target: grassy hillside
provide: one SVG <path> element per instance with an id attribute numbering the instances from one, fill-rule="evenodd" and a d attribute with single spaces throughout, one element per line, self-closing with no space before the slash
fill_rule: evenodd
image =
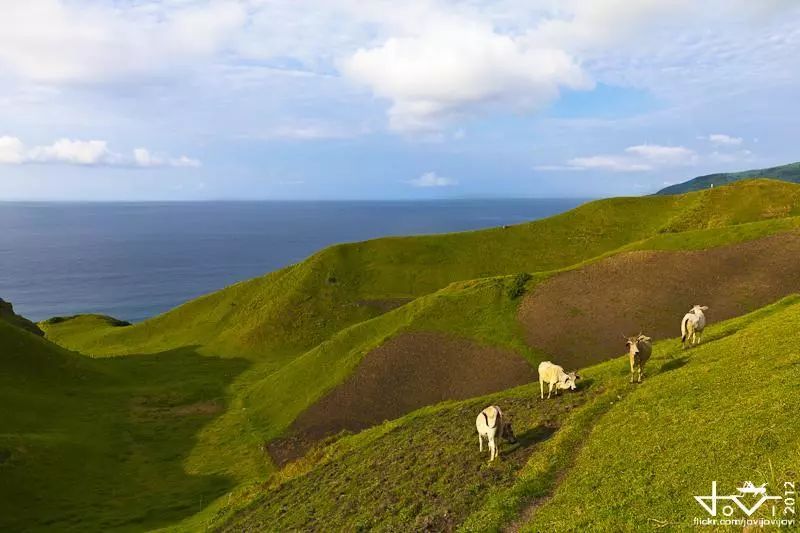
<path id="1" fill-rule="evenodd" d="M 729 173 L 717 173 L 708 175 L 700 176 L 685 182 L 669 186 L 659 191 L 657 194 L 662 195 L 679 194 L 692 191 L 696 191 L 710 188 L 712 186 L 717 187 L 745 179 L 760 178 L 767 178 L 785 181 L 795 183 L 800 183 L 800 162 L 762 169 L 756 169 L 745 171 Z"/>
<path id="2" fill-rule="evenodd" d="M 71 466 L 82 452 L 97 468 L 97 476 L 81 480 L 83 491 L 29 504 L 23 516 L 39 524 L 38 514 L 56 523 L 75 521 L 98 503 L 101 489 L 127 494 L 118 507 L 104 509 L 92 524 L 165 526 L 181 519 L 190 530 L 201 527 L 234 496 L 213 500 L 235 487 L 234 495 L 260 493 L 248 483 L 274 475 L 281 479 L 300 468 L 295 466 L 277 473 L 267 452 L 269 443 L 288 433 L 297 417 L 346 380 L 374 349 L 409 332 L 439 332 L 519 354 L 534 365 L 547 356 L 528 345 L 516 315 L 521 298 L 512 291 L 517 272 L 534 273 L 525 284 L 529 292 L 556 273 L 630 249 L 684 250 L 729 244 L 796 229 L 800 218 L 800 186 L 767 180 L 755 180 L 687 195 L 603 200 L 549 219 L 511 227 L 438 236 L 381 239 L 331 247 L 298 264 L 195 300 L 143 323 L 127 327 L 108 317 L 88 315 L 40 323 L 49 340 L 94 357 L 77 359 L 97 370 L 99 377 L 67 384 L 71 397 L 52 413 L 65 419 L 52 425 L 46 407 L 24 411 L 26 389 L 16 389 L 21 398 L 13 407 L 37 420 L 39 431 L 62 424 L 80 451 L 54 453 L 49 472 L 64 470 L 56 485 L 66 486 L 75 472 Z M 547 424 L 569 429 L 547 440 L 544 455 L 529 447 L 520 460 L 524 465 L 529 450 L 543 476 L 521 486 L 511 474 L 502 479 L 510 493 L 497 498 L 495 513 L 512 516 L 517 505 L 546 487 L 557 470 L 548 459 L 553 454 L 565 465 L 590 420 L 607 408 L 616 388 L 591 386 L 584 411 L 576 405 L 548 415 Z M 135 496 L 135 489 L 147 486 L 159 470 L 169 471 L 162 489 Z M 45 491 L 45 469 L 40 477 L 17 478 L 37 495 Z M 123 477 L 108 481 L 99 475 L 104 470 L 124 473 L 136 480 L 129 491 L 121 486 Z M 42 383 L 29 390 L 48 398 L 48 386 Z M 11 427 L 7 433 L 18 438 L 28 430 Z M 149 408 L 139 417 L 141 397 Z M 469 497 L 454 505 L 468 509 Z M 97 419 L 95 432 L 83 426 Z M 133 459 L 115 450 L 128 448 Z M 354 436 L 378 435 L 370 430 Z M 471 421 L 457 431 L 469 431 Z"/>
<path id="3" fill-rule="evenodd" d="M 701 512 L 691 495 L 706 493 L 712 479 L 731 485 L 750 479 L 757 484 L 795 478 L 800 469 L 795 401 L 800 391 L 800 346 L 794 334 L 800 326 L 800 297 L 795 296 L 746 316 L 710 327 L 705 344 L 687 353 L 674 338 L 657 343 L 643 385 L 629 385 L 625 357 L 585 369 L 581 390 L 550 401 L 540 401 L 536 384 L 487 397 L 428 408 L 353 436 L 344 438 L 295 465 L 263 487 L 245 491 L 204 519 L 223 529 L 296 528 L 371 529 L 444 529 L 457 526 L 470 531 L 488 531 L 513 524 L 531 531 L 652 529 L 660 524 L 684 528 Z M 473 425 L 475 413 L 489 403 L 498 403 L 514 415 L 516 430 L 522 437 L 520 446 L 504 445 L 499 464 L 487 466 L 478 451 Z M 764 338 L 774 349 L 764 350 Z M 754 414 L 761 423 L 753 427 Z"/>
<path id="4" fill-rule="evenodd" d="M 23 329 L 40 336 L 44 334 L 42 330 L 33 322 L 15 313 L 12 304 L 0 298 L 0 320 Z"/>
<path id="5" fill-rule="evenodd" d="M 645 386 L 636 388 L 596 423 L 592 433 L 553 496 L 540 505 L 524 529 L 529 531 L 556 530 L 584 531 L 589 528 L 627 530 L 656 525 L 682 526 L 691 522 L 692 517 L 705 515 L 691 496 L 708 494 L 713 479 L 725 495 L 748 479 L 758 485 L 767 482 L 770 493 L 782 493 L 782 481 L 797 481 L 800 473 L 800 436 L 797 431 L 797 400 L 800 396 L 800 345 L 796 333 L 800 327 L 800 305 L 795 297 L 761 312 L 757 320 L 736 320 L 711 330 L 713 340 L 687 354 L 676 351 L 667 367 L 675 369 L 653 377 Z M 770 517 L 766 505 L 754 517 Z"/>
<path id="6" fill-rule="evenodd" d="M 94 360 L 66 351 L 33 334 L 0 320 L 0 507 L 0 531 L 88 531 L 153 529 L 184 519 L 233 488 L 237 480 L 225 476 L 196 474 L 183 463 L 192 451 L 198 431 L 226 408 L 224 389 L 246 365 L 242 360 L 201 357 L 187 349 L 167 354 Z"/>
<path id="7" fill-rule="evenodd" d="M 157 352 L 189 345 L 198 346 L 204 353 L 272 359 L 277 366 L 318 344 L 346 326 L 379 315 L 381 310 L 370 302 L 417 297 L 437 290 L 455 281 L 526 272 L 539 272 L 567 267 L 660 234 L 712 228 L 800 215 L 800 186 L 767 180 L 754 180 L 729 187 L 679 196 L 608 199 L 589 203 L 563 214 L 512 227 L 432 236 L 389 238 L 335 246 L 321 251 L 305 261 L 257 279 L 246 281 L 190 302 L 160 316 L 130 327 L 115 327 L 99 317 L 85 316 L 42 326 L 50 338 L 64 346 L 96 355 Z"/>

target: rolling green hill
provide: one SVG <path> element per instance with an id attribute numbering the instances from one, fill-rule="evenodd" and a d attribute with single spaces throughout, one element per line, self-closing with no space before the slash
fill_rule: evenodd
<path id="1" fill-rule="evenodd" d="M 703 516 L 692 495 L 706 494 L 712 479 L 732 488 L 747 480 L 777 488 L 779 480 L 794 480 L 800 470 L 800 437 L 796 430 L 796 401 L 800 394 L 800 344 L 795 333 L 800 327 L 800 296 L 791 297 L 756 312 L 709 328 L 705 345 L 686 353 L 674 338 L 657 343 L 643 385 L 628 385 L 628 362 L 625 357 L 584 369 L 582 389 L 553 400 L 539 400 L 536 384 L 477 399 L 429 407 L 362 433 L 340 439 L 262 489 L 239 494 L 239 498 L 218 509 L 213 524 L 227 530 L 272 528 L 285 529 L 435 529 L 461 528 L 466 531 L 492 531 L 513 524 L 527 531 L 648 530 L 667 525 L 687 529 L 694 516 Z M 483 406 L 496 402 L 513 415 L 516 433 L 522 436 L 520 445 L 504 445 L 499 465 L 486 466 L 476 447 L 473 418 Z M 763 350 L 764 338 L 775 350 Z M 769 517 L 766 507 L 756 517 Z"/>
<path id="2" fill-rule="evenodd" d="M 272 514 L 271 492 L 264 493 L 258 480 L 280 485 L 280 498 L 296 498 L 314 483 L 335 490 L 308 473 L 336 480 L 351 452 L 376 469 L 379 452 L 359 445 L 396 431 L 410 442 L 417 431 L 461 438 L 472 422 L 438 431 L 437 422 L 451 423 L 487 399 L 441 404 L 346 438 L 330 438 L 306 459 L 278 470 L 270 458 L 269 445 L 292 432 L 297 418 L 355 374 L 361 362 L 390 341 L 409 334 L 437 332 L 490 348 L 509 350 L 535 365 L 542 359 L 560 357 L 528 343 L 517 313 L 522 300 L 535 297 L 538 286 L 563 273 L 639 250 L 702 250 L 796 231 L 800 225 L 800 186 L 771 180 L 750 180 L 685 195 L 611 199 L 593 202 L 556 217 L 510 227 L 445 235 L 382 239 L 329 247 L 300 263 L 192 301 L 141 324 L 126 325 L 110 317 L 89 314 L 40 322 L 46 341 L 7 324 L 15 339 L 41 343 L 18 351 L 23 362 L 35 352 L 58 354 L 90 374 L 9 387 L 4 393 L 17 398 L 7 408 L 22 413 L 32 426 L 15 425 L 0 416 L 0 435 L 17 443 L 59 427 L 60 438 L 76 445 L 62 449 L 49 443 L 38 456 L 21 461 L 15 482 L 31 495 L 12 516 L 22 517 L 4 528 L 25 523 L 91 529 L 115 528 L 142 529 L 173 525 L 193 530 L 212 525 L 255 524 Z M 529 400 L 535 391 L 525 387 L 493 397 L 508 398 L 526 421 L 527 445 L 512 467 L 484 471 L 482 482 L 455 475 L 451 483 L 469 486 L 470 494 L 454 493 L 452 516 L 441 522 L 438 504 L 423 513 L 412 497 L 416 481 L 406 481 L 409 493 L 397 495 L 400 505 L 376 514 L 376 525 L 391 526 L 386 513 L 429 517 L 417 525 L 461 524 L 482 490 L 498 493 L 485 523 L 513 518 L 531 495 L 548 493 L 556 475 L 572 461 L 572 448 L 585 437 L 591 421 L 606 411 L 614 394 L 623 395 L 613 379 L 621 366 L 596 366 L 576 400 L 539 414 Z M 440 455 L 424 455 L 409 472 L 431 477 Z M 83 461 L 93 465 L 92 474 L 79 479 L 80 491 L 65 490 L 79 474 L 73 465 Z M 102 504 L 107 491 L 120 495 L 115 506 Z M 359 493 L 365 500 L 348 500 L 354 506 L 369 505 L 369 494 Z M 531 464 L 541 476 L 525 483 Z M 591 354 L 586 363 L 607 359 L 605 355 Z M 443 480 L 436 493 L 441 495 L 451 481 Z M 286 515 L 287 528 L 300 518 Z M 359 525 L 342 516 L 343 527 Z M 53 476 L 53 492 L 47 492 L 48 476 Z M 309 505 L 330 494 L 320 491 Z M 106 480 L 102 472 L 120 472 Z M 40 473 L 24 478 L 25 469 Z M 81 353 L 67 352 L 48 341 Z M 123 488 L 124 475 L 133 480 Z"/>
<path id="3" fill-rule="evenodd" d="M 564 268 L 662 234 L 723 227 L 800 215 L 800 186 L 768 180 L 751 180 L 734 186 L 676 196 L 607 199 L 591 202 L 566 213 L 542 220 L 508 227 L 441 235 L 379 239 L 330 247 L 302 262 L 270 274 L 238 284 L 187 303 L 157 317 L 129 327 L 119 327 L 103 317 L 89 315 L 40 325 L 51 339 L 64 346 L 95 355 L 155 352 L 196 344 L 206 353 L 271 359 L 277 366 L 313 347 L 345 327 L 379 315 L 382 311 L 372 303 L 401 302 L 433 292 L 457 281 L 527 272 L 541 272 Z"/>
<path id="4" fill-rule="evenodd" d="M 697 177 L 688 181 L 672 185 L 658 191 L 657 195 L 669 195 L 701 190 L 728 184 L 745 179 L 760 178 L 766 178 L 780 180 L 795 183 L 800 183 L 800 162 L 797 162 L 770 168 L 749 170 L 745 171 L 729 173 L 718 173 L 707 175 Z"/>
<path id="5" fill-rule="evenodd" d="M 0 320 L 0 507 L 0 531 L 106 531 L 112 529 L 141 530 L 166 526 L 193 514 L 234 487 L 236 480 L 224 476 L 195 474 L 182 463 L 195 445 L 196 434 L 226 408 L 225 388 L 247 366 L 243 360 L 202 357 L 187 349 L 164 354 L 94 360 L 62 349 L 29 332 Z"/>

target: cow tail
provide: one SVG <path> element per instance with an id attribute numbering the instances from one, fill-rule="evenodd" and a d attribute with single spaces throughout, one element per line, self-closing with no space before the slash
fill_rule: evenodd
<path id="1" fill-rule="evenodd" d="M 687 324 L 688 320 L 688 316 L 684 316 L 681 323 L 681 334 L 682 332 L 681 342 L 685 342 L 688 332 Z"/>

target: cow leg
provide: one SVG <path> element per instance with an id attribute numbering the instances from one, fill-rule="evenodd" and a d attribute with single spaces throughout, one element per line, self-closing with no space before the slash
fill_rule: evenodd
<path id="1" fill-rule="evenodd" d="M 481 437 L 480 433 L 478 434 L 479 440 L 479 451 L 482 452 L 483 450 L 482 446 L 483 442 L 482 435 Z"/>
<path id="2" fill-rule="evenodd" d="M 642 379 L 642 366 L 640 365 L 638 365 L 638 383 L 641 383 Z"/>
<path id="3" fill-rule="evenodd" d="M 634 383 L 634 381 L 635 365 L 634 360 L 631 356 L 629 360 L 630 366 L 630 383 Z"/>
<path id="4" fill-rule="evenodd" d="M 489 462 L 493 461 L 496 455 L 496 445 L 495 441 L 492 437 L 490 440 L 489 438 L 489 444 L 490 458 Z"/>
<path id="5" fill-rule="evenodd" d="M 549 384 L 548 399 L 550 399 L 551 398 L 552 390 L 553 392 L 554 384 L 552 383 Z"/>
<path id="6" fill-rule="evenodd" d="M 540 377 L 540 393 L 541 399 L 544 399 L 543 388 L 543 381 Z"/>

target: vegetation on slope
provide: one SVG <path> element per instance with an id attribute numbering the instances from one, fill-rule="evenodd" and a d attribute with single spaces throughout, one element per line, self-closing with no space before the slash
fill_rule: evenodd
<path id="1" fill-rule="evenodd" d="M 705 346 L 684 353 L 675 338 L 657 343 L 643 385 L 629 385 L 626 357 L 585 369 L 581 391 L 541 402 L 536 384 L 473 400 L 446 403 L 424 409 L 353 436 L 345 437 L 307 457 L 259 489 L 253 488 L 218 508 L 207 524 L 226 529 L 257 529 L 267 526 L 279 529 L 446 529 L 457 526 L 469 531 L 496 531 L 520 518 L 531 531 L 641 528 L 665 523 L 687 526 L 699 509 L 691 495 L 704 493 L 713 478 L 731 484 L 747 479 L 772 482 L 800 471 L 793 402 L 800 387 L 800 347 L 793 333 L 800 327 L 800 297 L 792 297 L 747 316 L 710 327 Z M 488 465 L 478 452 L 473 419 L 482 407 L 495 402 L 514 414 L 514 425 L 523 442 L 517 447 L 504 444 L 498 464 Z M 780 353 L 777 357 L 761 347 L 767 337 Z M 751 430 L 754 412 L 765 416 L 764 423 Z M 654 524 L 643 522 L 649 516 L 659 521 Z M 770 393 L 761 390 L 766 378 Z"/>
<path id="2" fill-rule="evenodd" d="M 152 446 L 181 460 L 185 479 L 176 478 L 171 490 L 173 508 L 184 507 L 170 516 L 180 518 L 199 493 L 203 503 L 224 484 L 242 483 L 262 478 L 273 469 L 263 445 L 285 433 L 297 416 L 352 373 L 365 355 L 390 338 L 408 331 L 440 331 L 513 350 L 535 364 L 545 356 L 526 345 L 516 318 L 516 283 L 529 289 L 556 270 L 607 255 L 624 248 L 697 248 L 746 240 L 796 227 L 800 208 L 800 187 L 790 184 L 758 180 L 681 196 L 615 199 L 592 203 L 550 219 L 508 228 L 439 236 L 384 239 L 329 248 L 298 264 L 195 300 L 142 324 L 122 327 L 105 317 L 83 316 L 41 325 L 48 337 L 63 345 L 96 356 L 131 355 L 95 361 L 112 369 L 118 359 L 134 367 L 139 360 L 149 371 L 132 371 L 130 380 L 119 377 L 117 418 L 133 408 L 121 400 L 139 394 L 137 388 L 184 381 L 190 373 L 185 366 L 200 366 L 192 382 L 202 382 L 204 364 L 228 368 L 206 376 L 211 384 L 198 398 L 207 398 L 224 408 L 175 431 L 176 440 L 145 431 Z M 417 299 L 385 314 L 371 301 L 401 297 Z M 225 480 L 204 492 L 191 485 L 195 478 Z M 533 272 L 532 280 L 520 284 L 508 275 Z M 108 515 L 127 523 L 133 510 Z M 78 509 L 93 497 L 73 495 Z M 121 456 L 102 464 L 112 470 Z M 152 520 L 160 520 L 164 512 L 155 510 Z M 206 520 L 211 509 L 194 518 Z M 467 281 L 490 274 L 503 275 Z"/>
<path id="3" fill-rule="evenodd" d="M 800 183 L 800 162 L 799 162 L 768 168 L 729 173 L 717 173 L 708 175 L 700 176 L 685 182 L 669 186 L 659 191 L 658 195 L 678 194 L 710 188 L 728 184 L 741 180 L 755 178 L 767 178 L 796 183 Z"/>
<path id="4" fill-rule="evenodd" d="M 39 336 L 44 335 L 43 331 L 33 322 L 19 315 L 14 312 L 12 304 L 0 298 L 0 321 L 4 321 L 12 325 L 19 327 Z"/>
<path id="5" fill-rule="evenodd" d="M 754 314 L 711 328 L 710 341 L 687 353 L 675 350 L 661 368 L 672 369 L 652 377 L 641 387 L 636 388 L 596 423 L 591 435 L 554 494 L 536 510 L 525 530 L 631 530 L 655 526 L 688 527 L 694 517 L 708 517 L 691 496 L 709 494 L 712 479 L 718 481 L 720 493 L 731 493 L 745 481 L 767 485 L 769 492 L 782 494 L 782 481 L 798 481 L 800 470 L 800 436 L 797 431 L 797 400 L 800 396 L 800 302 L 795 296 Z M 769 506 L 764 506 L 752 518 L 771 517 Z"/>
<path id="6" fill-rule="evenodd" d="M 203 509 L 207 503 L 231 490 L 237 480 L 219 475 L 197 475 L 183 462 L 194 448 L 196 432 L 225 409 L 224 389 L 244 367 L 245 361 L 198 356 L 189 349 L 156 355 L 94 360 L 66 351 L 37 336 L 0 320 L 0 507 L 0 531 L 100 531 L 112 529 L 143 530 L 171 524 Z"/>
<path id="7" fill-rule="evenodd" d="M 609 199 L 591 202 L 566 213 L 538 221 L 509 227 L 442 235 L 380 239 L 330 247 L 303 262 L 256 279 L 240 283 L 188 303 L 155 318 L 133 326 L 121 328 L 84 317 L 41 326 L 54 341 L 69 348 L 96 355 L 157 352 L 189 345 L 200 346 L 203 353 L 271 359 L 278 367 L 345 327 L 375 316 L 381 311 L 363 302 L 378 299 L 419 297 L 461 280 L 564 268 L 662 233 L 723 227 L 742 223 L 800 215 L 800 186 L 766 180 L 754 180 L 729 187 L 678 196 Z"/>

